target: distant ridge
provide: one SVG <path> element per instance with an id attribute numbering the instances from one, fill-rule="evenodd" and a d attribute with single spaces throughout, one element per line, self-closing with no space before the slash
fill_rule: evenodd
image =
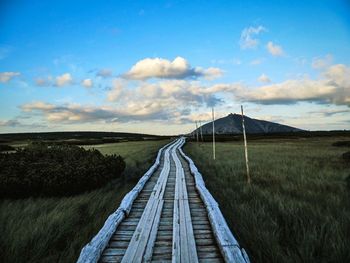
<path id="1" fill-rule="evenodd" d="M 63 132 L 35 132 L 13 133 L 8 133 L 0 134 L 0 143 L 3 142 L 17 140 L 96 140 L 103 140 L 107 142 L 112 142 L 109 140 L 134 139 L 150 139 L 154 138 L 155 139 L 167 138 L 170 136 L 165 136 L 145 134 L 138 133 L 116 132 L 112 132 L 90 131 L 65 131 Z"/>
<path id="2" fill-rule="evenodd" d="M 251 134 L 276 133 L 282 133 L 299 132 L 304 130 L 293 127 L 272 122 L 262 120 L 254 119 L 244 115 L 246 133 Z M 242 134 L 242 116 L 239 114 L 233 114 L 231 113 L 225 117 L 215 120 L 214 125 L 215 123 L 215 134 Z M 202 133 L 205 135 L 212 134 L 212 122 L 202 125 Z"/>

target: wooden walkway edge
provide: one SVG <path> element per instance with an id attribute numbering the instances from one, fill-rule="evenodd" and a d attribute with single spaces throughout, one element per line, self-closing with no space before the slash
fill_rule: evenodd
<path id="1" fill-rule="evenodd" d="M 185 143 L 185 138 L 182 137 L 162 147 L 159 151 L 155 162 L 134 187 L 124 198 L 119 207 L 113 214 L 109 216 L 104 225 L 94 238 L 83 248 L 77 262 L 99 262 L 103 263 L 130 262 L 194 262 L 226 262 L 249 263 L 249 258 L 244 249 L 240 247 L 229 228 L 221 212 L 217 203 L 207 189 L 201 175 L 191 159 L 182 152 L 182 147 Z"/>
<path id="2" fill-rule="evenodd" d="M 196 188 L 202 199 L 205 204 L 208 214 L 211 225 L 216 239 L 226 262 L 249 263 L 250 261 L 248 256 L 245 250 L 239 246 L 238 242 L 234 237 L 227 224 L 227 223 L 222 214 L 218 204 L 210 193 L 207 189 L 201 174 L 199 172 L 193 161 L 184 153 L 180 146 L 179 152 L 186 160 L 189 164 L 191 172 L 195 179 L 195 184 Z"/>

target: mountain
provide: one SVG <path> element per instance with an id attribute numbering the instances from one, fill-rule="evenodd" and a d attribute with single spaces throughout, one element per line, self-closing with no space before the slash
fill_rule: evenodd
<path id="1" fill-rule="evenodd" d="M 294 132 L 304 131 L 303 130 L 289 126 L 267 121 L 250 118 L 244 115 L 246 133 L 251 134 L 273 133 Z M 217 119 L 214 123 L 215 125 L 215 134 L 242 134 L 242 116 L 239 114 L 233 114 L 231 113 L 225 117 Z M 205 135 L 212 134 L 212 122 L 200 126 L 202 127 L 202 133 Z"/>

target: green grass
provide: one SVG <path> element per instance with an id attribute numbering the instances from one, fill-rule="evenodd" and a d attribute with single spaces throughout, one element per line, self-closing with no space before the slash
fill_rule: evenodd
<path id="1" fill-rule="evenodd" d="M 55 198 L 31 198 L 16 200 L 6 199 L 0 200 L 0 262 L 76 262 L 81 249 L 99 230 L 110 213 L 115 210 L 126 193 L 134 186 L 135 182 L 127 180 L 125 182 L 117 181 L 111 183 L 100 189 L 71 197 Z M 122 155 L 125 159 L 127 166 L 125 173 L 127 178 L 136 178 L 143 174 L 154 161 L 158 149 L 169 141 L 140 141 L 99 145 L 95 147 L 105 154 L 115 153 Z"/>
<path id="2" fill-rule="evenodd" d="M 190 143 L 185 146 L 185 151 L 193 159 L 203 176 L 208 188 L 220 205 L 222 211 L 231 229 L 241 245 L 245 247 L 253 262 L 350 262 L 350 194 L 347 189 L 345 179 L 349 174 L 349 165 L 341 158 L 341 154 L 349 149 L 330 146 L 334 142 L 343 138 L 311 138 L 307 139 L 248 141 L 250 168 L 252 180 L 252 184 L 247 186 L 245 176 L 244 150 L 241 142 L 217 143 L 217 161 L 212 161 L 212 146 L 209 142 L 201 145 Z"/>
<path id="3" fill-rule="evenodd" d="M 102 154 L 109 154 L 118 153 L 123 157 L 127 164 L 125 171 L 125 174 L 128 179 L 134 179 L 139 177 L 140 171 L 144 173 L 146 168 L 144 165 L 145 161 L 151 164 L 155 159 L 155 155 L 159 148 L 170 141 L 166 140 L 164 141 L 138 141 L 122 143 L 116 143 L 87 146 L 82 146 L 86 149 L 94 148 L 99 150 Z M 152 154 L 150 156 L 150 150 Z"/>

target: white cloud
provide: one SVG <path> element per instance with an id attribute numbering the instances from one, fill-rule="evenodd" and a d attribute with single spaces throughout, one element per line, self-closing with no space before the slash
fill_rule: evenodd
<path id="1" fill-rule="evenodd" d="M 43 113 L 47 120 L 51 122 L 87 122 L 99 120 L 109 120 L 115 118 L 116 114 L 112 111 L 103 107 L 100 108 L 96 107 L 87 106 L 83 106 L 76 104 L 72 104 L 56 105 L 38 101 L 40 102 L 36 102 L 22 105 L 21 107 L 24 111 L 29 112 L 37 111 Z"/>
<path id="2" fill-rule="evenodd" d="M 210 67 L 206 69 L 202 69 L 198 68 L 196 72 L 202 72 L 201 75 L 202 73 L 204 77 L 209 80 L 212 80 L 222 76 L 223 75 L 223 71 L 221 69 L 212 67 Z"/>
<path id="3" fill-rule="evenodd" d="M 121 78 L 113 80 L 113 85 L 107 94 L 108 104 L 99 106 L 83 105 L 70 103 L 52 104 L 39 101 L 22 105 L 22 111 L 43 115 L 48 122 L 56 123 L 109 123 L 114 122 L 123 123 L 130 122 L 157 121 L 171 123 L 188 123 L 194 120 L 207 120 L 209 116 L 200 114 L 200 110 L 213 106 L 221 109 L 235 98 L 239 100 L 262 104 L 291 104 L 303 101 L 350 106 L 350 68 L 341 64 L 328 67 L 323 71 L 318 79 L 311 79 L 307 77 L 287 80 L 281 83 L 267 84 L 260 87 L 248 87 L 242 83 L 224 83 L 205 86 L 199 81 L 192 80 L 170 79 L 153 82 L 141 81 L 129 81 Z M 266 82 L 269 78 L 264 73 L 260 78 Z"/>
<path id="4" fill-rule="evenodd" d="M 9 81 L 13 78 L 20 75 L 20 73 L 18 72 L 0 72 L 0 82 L 5 83 Z"/>
<path id="5" fill-rule="evenodd" d="M 111 90 L 107 93 L 107 100 L 110 101 L 117 101 L 122 93 L 123 87 L 126 83 L 126 82 L 120 79 L 116 79 L 114 80 L 113 81 L 113 86 Z"/>
<path id="6" fill-rule="evenodd" d="M 91 88 L 93 85 L 93 81 L 90 79 L 84 79 L 81 84 L 83 86 L 87 88 Z"/>
<path id="7" fill-rule="evenodd" d="M 46 86 L 47 84 L 47 83 L 46 79 L 42 78 L 36 78 L 35 81 L 36 85 L 39 86 Z"/>
<path id="8" fill-rule="evenodd" d="M 324 71 L 323 75 L 328 79 L 331 84 L 340 88 L 344 89 L 344 91 L 350 92 L 350 67 L 348 67 L 342 64 L 337 64 L 329 67 Z"/>
<path id="9" fill-rule="evenodd" d="M 158 58 L 148 58 L 138 61 L 128 72 L 123 75 L 123 77 L 128 79 L 143 80 L 151 78 L 174 79 L 195 78 L 200 77 L 204 77 L 210 79 L 216 78 L 222 76 L 223 72 L 221 69 L 212 67 L 207 69 L 203 69 L 199 67 L 193 68 L 190 65 L 187 60 L 181 57 L 177 57 L 172 61 L 166 59 Z"/>
<path id="10" fill-rule="evenodd" d="M 107 94 L 107 99 L 111 102 L 115 102 L 114 109 L 118 111 L 118 121 L 151 120 L 166 120 L 171 123 L 186 123 L 190 120 L 188 117 L 193 110 L 202 107 L 213 106 L 224 103 L 218 96 L 220 94 L 229 94 L 238 87 L 235 85 L 220 84 L 209 86 L 204 86 L 198 81 L 176 80 L 164 80 L 150 83 L 144 81 L 138 82 L 136 87 L 133 82 L 119 80 L 114 83 L 114 87 Z"/>
<path id="11" fill-rule="evenodd" d="M 341 64 L 330 66 L 325 70 L 322 75 L 324 77 L 317 80 L 313 80 L 308 78 L 287 80 L 283 82 L 264 86 L 254 89 L 248 89 L 242 86 L 234 90 L 234 93 L 236 97 L 242 100 L 263 104 L 290 104 L 302 101 L 306 101 L 320 103 L 324 103 L 340 105 L 346 105 L 350 106 L 350 68 Z"/>
<path id="12" fill-rule="evenodd" d="M 112 76 L 112 70 L 110 69 L 104 68 L 106 69 L 101 69 L 95 74 L 98 76 L 103 78 L 107 78 Z"/>
<path id="13" fill-rule="evenodd" d="M 33 112 L 40 113 L 45 117 L 47 121 L 57 123 L 85 123 L 102 122 L 106 123 L 115 122 L 128 122 L 150 120 L 165 120 L 172 121 L 171 114 L 166 107 L 167 101 L 138 101 L 136 102 L 130 102 L 127 104 L 119 107 L 111 106 L 94 106 L 75 104 L 68 104 L 58 105 L 42 102 L 36 102 L 22 105 L 21 108 L 26 112 Z"/>
<path id="14" fill-rule="evenodd" d="M 46 103 L 39 101 L 35 101 L 37 102 L 28 103 L 21 106 L 22 110 L 26 112 L 29 112 L 33 110 L 31 109 L 46 110 L 50 110 L 54 108 L 54 106 L 52 104 Z"/>
<path id="15" fill-rule="evenodd" d="M 316 69 L 323 69 L 331 65 L 333 61 L 333 56 L 330 54 L 325 55 L 327 56 L 321 57 L 317 57 L 313 59 L 312 63 L 312 67 Z"/>
<path id="16" fill-rule="evenodd" d="M 266 47 L 267 47 L 267 49 L 271 55 L 276 56 L 280 56 L 284 55 L 284 52 L 281 46 L 278 45 L 273 43 L 272 41 L 269 41 Z"/>
<path id="17" fill-rule="evenodd" d="M 45 126 L 39 123 L 34 123 L 32 122 L 28 123 L 24 123 L 21 121 L 15 118 L 14 119 L 6 120 L 0 120 L 0 127 L 3 128 L 9 127 L 12 128 L 16 128 L 16 130 L 19 128 L 24 128 L 29 129 L 32 131 L 34 129 L 41 128 L 45 127 Z"/>
<path id="18" fill-rule="evenodd" d="M 15 120 L 0 120 L 0 127 L 16 127 L 20 125 L 20 122 L 19 121 L 14 119 Z"/>
<path id="19" fill-rule="evenodd" d="M 129 88 L 127 82 L 119 83 L 118 81 L 116 86 L 107 94 L 107 99 L 110 101 L 115 101 L 123 103 L 133 102 L 154 101 L 162 101 L 166 102 L 166 108 L 187 107 L 188 105 L 195 106 L 201 106 L 205 105 L 212 106 L 222 103 L 222 100 L 216 96 L 220 93 L 231 92 L 236 89 L 236 85 L 230 84 L 218 84 L 210 86 L 203 86 L 197 81 L 175 80 L 164 80 L 155 83 L 141 82 L 138 87 Z"/>
<path id="20" fill-rule="evenodd" d="M 259 40 L 254 37 L 258 35 L 262 32 L 268 31 L 261 25 L 257 27 L 252 27 L 244 28 L 241 34 L 240 40 L 239 42 L 241 49 L 251 49 L 256 47 L 259 43 Z"/>
<path id="21" fill-rule="evenodd" d="M 66 73 L 56 77 L 55 85 L 59 87 L 60 87 L 71 84 L 73 79 L 72 78 L 71 74 L 70 73 Z"/>
<path id="22" fill-rule="evenodd" d="M 265 59 L 259 58 L 257 59 L 255 59 L 250 62 L 250 65 L 256 66 L 254 65 L 260 65 L 263 61 Z"/>
<path id="23" fill-rule="evenodd" d="M 340 109 L 336 108 L 338 109 L 324 109 L 316 111 L 311 111 L 307 113 L 312 114 L 319 115 L 324 117 L 328 117 L 336 115 L 348 115 L 350 113 L 350 109 L 346 108 Z"/>
<path id="24" fill-rule="evenodd" d="M 40 77 L 35 79 L 35 84 L 38 86 L 42 86 L 40 87 L 47 86 L 51 86 L 52 84 L 52 78 L 53 77 L 49 76 L 46 78 Z"/>
<path id="25" fill-rule="evenodd" d="M 263 73 L 258 79 L 259 82 L 265 83 L 269 83 L 272 81 L 270 79 L 267 75 Z"/>
<path id="26" fill-rule="evenodd" d="M 176 123 L 189 123 L 194 124 L 197 120 L 198 125 L 202 125 L 206 123 L 207 122 L 212 120 L 212 115 L 211 110 L 206 110 L 203 112 L 194 112 L 184 116 L 179 115 L 175 120 Z M 219 112 L 217 109 L 215 112 L 215 118 L 217 119 L 223 117 L 227 115 L 227 112 Z M 191 131 L 195 129 L 193 128 L 192 128 Z"/>

